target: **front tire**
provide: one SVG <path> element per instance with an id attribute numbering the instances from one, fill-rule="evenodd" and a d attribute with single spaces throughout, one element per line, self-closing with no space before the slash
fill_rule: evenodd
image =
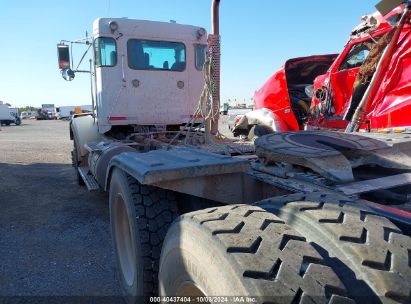
<path id="1" fill-rule="evenodd" d="M 178 216 L 177 205 L 172 193 L 159 188 L 142 185 L 124 172 L 118 169 L 114 169 L 111 180 L 109 197 L 110 205 L 110 213 L 111 231 L 119 273 L 121 287 L 127 303 L 149 303 L 149 297 L 157 295 L 158 285 L 158 274 L 160 253 L 163 240 L 172 221 Z"/>

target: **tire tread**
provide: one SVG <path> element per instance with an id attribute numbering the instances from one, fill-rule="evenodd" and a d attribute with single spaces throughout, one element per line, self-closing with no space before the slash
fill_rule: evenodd
<path id="1" fill-rule="evenodd" d="M 159 262 L 162 244 L 169 226 L 179 214 L 177 207 L 177 203 L 173 195 L 168 194 L 166 190 L 159 188 L 150 186 L 142 185 L 132 177 L 130 175 L 126 175 L 131 194 L 134 202 L 137 227 L 139 230 L 141 249 L 142 247 L 142 257 L 144 264 L 144 294 L 147 296 L 156 296 L 158 292 L 158 278 Z"/>
<path id="2" fill-rule="evenodd" d="M 411 240 L 410 236 L 404 234 L 399 228 L 386 218 L 378 215 L 367 206 L 358 202 L 354 202 L 331 195 L 310 194 L 306 196 L 296 195 L 280 197 L 259 202 L 257 205 L 276 214 L 310 240 L 317 243 L 332 256 L 337 258 L 354 271 L 357 278 L 364 280 L 377 296 L 388 302 L 411 302 L 411 269 L 410 264 Z"/>
<path id="3" fill-rule="evenodd" d="M 213 241 L 217 243 L 225 251 L 230 262 L 235 264 L 241 276 L 242 283 L 248 286 L 250 290 L 257 290 L 258 294 L 262 296 L 261 303 L 287 302 L 300 303 L 310 302 L 315 303 L 329 303 L 333 298 L 341 300 L 341 303 L 354 303 L 351 299 L 346 297 L 347 291 L 334 271 L 327 265 L 320 255 L 307 240 L 277 216 L 258 207 L 246 205 L 232 205 L 202 210 L 183 215 L 179 221 L 189 221 L 207 233 Z"/>

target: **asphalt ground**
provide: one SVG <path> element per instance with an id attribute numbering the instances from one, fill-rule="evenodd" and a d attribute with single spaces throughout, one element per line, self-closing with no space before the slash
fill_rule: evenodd
<path id="1" fill-rule="evenodd" d="M 21 126 L 3 126 L 0 132 L 0 303 L 79 303 L 123 303 L 117 281 L 113 248 L 111 241 L 109 221 L 108 198 L 105 193 L 89 192 L 83 187 L 78 186 L 70 155 L 72 143 L 69 139 L 69 127 L 67 121 L 46 121 L 24 120 Z"/>
<path id="2" fill-rule="evenodd" d="M 46 121 L 24 120 L 21 126 L 3 126 L 0 132 L 0 303 L 123 303 L 119 289 L 109 223 L 108 195 L 104 193 L 90 192 L 77 184 L 75 172 L 71 164 L 71 156 L 72 142 L 69 138 L 69 125 L 67 121 Z M 220 131 L 228 135 L 227 115 L 220 120 Z"/>

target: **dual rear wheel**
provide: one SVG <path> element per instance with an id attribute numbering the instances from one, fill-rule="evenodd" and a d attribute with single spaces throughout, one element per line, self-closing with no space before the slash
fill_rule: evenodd
<path id="1" fill-rule="evenodd" d="M 142 185 L 120 170 L 115 169 L 112 175 L 110 189 L 110 211 L 111 225 L 122 289 L 129 303 L 150 303 L 150 295 L 190 297 L 192 303 L 200 302 L 202 296 L 224 297 L 220 300 L 229 302 L 236 296 L 252 296 L 257 303 L 377 303 L 403 303 L 410 301 L 411 271 L 410 264 L 411 238 L 388 220 L 378 216 L 366 207 L 358 204 L 320 195 L 310 197 L 290 196 L 260 202 L 256 205 L 233 205 L 192 212 L 178 217 L 177 202 L 173 193 L 162 189 Z"/>

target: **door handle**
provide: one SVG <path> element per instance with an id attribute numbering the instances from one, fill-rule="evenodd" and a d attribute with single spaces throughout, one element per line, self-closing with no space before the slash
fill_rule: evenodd
<path id="1" fill-rule="evenodd" d="M 125 76 L 124 61 L 125 56 L 124 53 L 121 57 L 122 63 L 122 81 L 125 82 L 126 82 Z"/>

